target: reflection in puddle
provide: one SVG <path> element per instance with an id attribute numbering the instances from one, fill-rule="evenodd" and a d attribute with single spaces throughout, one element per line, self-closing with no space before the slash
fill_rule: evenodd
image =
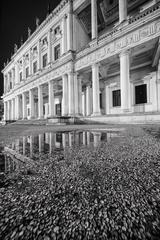
<path id="1" fill-rule="evenodd" d="M 0 155 L 0 171 L 7 172 L 12 172 L 19 168 L 20 164 L 24 165 L 27 159 L 27 158 L 35 160 L 38 160 L 42 154 L 53 154 L 59 151 L 63 153 L 66 148 L 76 146 L 88 146 L 96 148 L 102 142 L 110 142 L 114 138 L 120 137 L 120 134 L 116 132 L 109 132 L 91 131 L 93 132 L 85 131 L 74 131 L 70 132 L 51 132 L 41 133 L 37 135 L 24 136 L 17 139 L 10 144 L 4 147 L 3 154 Z"/>

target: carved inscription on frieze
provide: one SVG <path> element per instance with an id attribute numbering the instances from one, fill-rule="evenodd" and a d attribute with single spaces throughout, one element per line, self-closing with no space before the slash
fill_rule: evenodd
<path id="1" fill-rule="evenodd" d="M 160 22 L 155 22 L 151 24 L 142 28 L 131 33 L 126 35 L 126 36 L 112 42 L 90 54 L 89 54 L 86 56 L 77 61 L 75 65 L 76 66 L 76 70 L 80 70 L 79 69 L 90 65 L 94 63 L 102 60 L 109 57 L 114 54 L 118 53 L 119 52 L 124 48 L 128 48 L 128 47 L 132 48 L 132 45 L 136 44 L 134 43 L 142 42 L 147 40 L 147 38 L 150 38 L 155 35 L 157 36 L 157 33 L 160 33 Z"/>

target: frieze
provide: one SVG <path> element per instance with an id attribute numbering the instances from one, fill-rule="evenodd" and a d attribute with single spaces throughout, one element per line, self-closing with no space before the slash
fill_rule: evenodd
<path id="1" fill-rule="evenodd" d="M 126 36 L 114 41 L 99 49 L 92 53 L 88 54 L 76 62 L 75 67 L 76 71 L 87 66 L 89 66 L 96 62 L 100 61 L 109 57 L 120 52 L 121 51 L 125 48 L 132 48 L 137 43 L 150 40 L 154 35 L 154 37 L 159 36 L 160 30 L 160 20 L 159 22 L 155 22 L 151 24 L 133 32 L 126 35 Z"/>

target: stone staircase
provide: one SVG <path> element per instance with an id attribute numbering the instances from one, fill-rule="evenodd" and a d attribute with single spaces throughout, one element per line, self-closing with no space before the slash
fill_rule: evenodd
<path id="1" fill-rule="evenodd" d="M 33 119 L 29 120 L 17 120 L 17 121 L 12 123 L 12 124 L 19 125 L 25 125 L 23 124 L 28 125 L 46 125 L 48 121 L 47 119 Z"/>

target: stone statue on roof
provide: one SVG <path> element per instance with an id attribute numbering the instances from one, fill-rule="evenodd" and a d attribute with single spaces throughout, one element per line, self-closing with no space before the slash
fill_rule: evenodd
<path id="1" fill-rule="evenodd" d="M 39 23 L 40 21 L 38 17 L 36 19 L 36 28 L 40 27 L 39 26 Z"/>
<path id="2" fill-rule="evenodd" d="M 31 30 L 28 26 L 28 39 L 31 35 Z"/>
<path id="3" fill-rule="evenodd" d="M 17 44 L 14 44 L 14 53 L 16 53 L 17 52 L 18 48 Z"/>

